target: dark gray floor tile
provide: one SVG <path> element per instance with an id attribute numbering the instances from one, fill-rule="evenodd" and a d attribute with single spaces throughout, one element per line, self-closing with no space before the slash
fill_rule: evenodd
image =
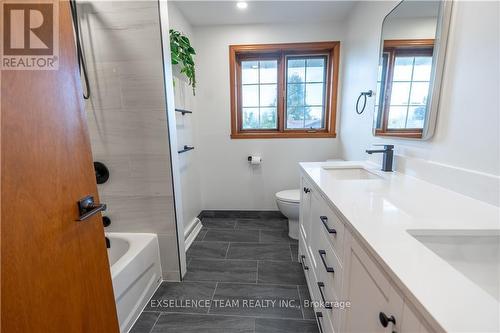
<path id="1" fill-rule="evenodd" d="M 262 260 L 272 260 L 291 261 L 291 254 L 289 244 L 281 243 L 283 244 L 275 243 L 277 244 L 266 243 L 268 244 L 260 243 L 231 243 L 228 251 L 227 258 L 230 259 Z"/>
<path id="2" fill-rule="evenodd" d="M 315 320 L 315 315 L 313 305 L 311 304 L 311 300 L 309 291 L 307 285 L 303 285 L 299 286 L 299 293 L 303 310 L 304 318 L 305 319 L 311 319 Z"/>
<path id="3" fill-rule="evenodd" d="M 194 314 L 175 314 L 162 314 L 159 319 L 152 332 L 155 333 L 198 333 L 202 332 L 207 333 L 253 333 L 254 329 L 254 319 L 241 317 L 231 316 L 200 315 Z"/>
<path id="4" fill-rule="evenodd" d="M 286 219 L 286 217 L 278 210 L 276 211 L 261 211 L 259 212 L 259 216 L 264 219 L 276 218 L 279 219 Z"/>
<path id="5" fill-rule="evenodd" d="M 184 278 L 184 281 L 210 281 L 233 282 L 238 282 L 255 283 L 257 275 L 257 261 L 230 260 L 192 259 L 187 269 L 187 273 Z"/>
<path id="6" fill-rule="evenodd" d="M 205 301 L 211 300 L 213 294 L 216 286 L 216 282 L 163 282 L 153 296 L 147 305 L 144 311 L 175 312 L 206 313 L 209 308 Z"/>
<path id="7" fill-rule="evenodd" d="M 293 239 L 288 236 L 288 230 L 260 230 L 260 242 L 263 243 L 296 243 Z"/>
<path id="8" fill-rule="evenodd" d="M 132 328 L 129 332 L 130 333 L 150 333 L 160 314 L 159 312 L 143 312 L 139 317 Z"/>
<path id="9" fill-rule="evenodd" d="M 204 241 L 216 241 L 239 242 L 259 242 L 259 230 L 241 230 L 219 229 L 209 229 L 205 236 Z"/>
<path id="10" fill-rule="evenodd" d="M 234 229 L 236 223 L 236 219 L 234 218 L 220 218 L 206 217 L 208 218 L 203 218 L 202 223 L 203 227 L 208 229 L 212 228 L 229 229 Z"/>
<path id="11" fill-rule="evenodd" d="M 302 312 L 300 308 L 300 301 L 297 288 L 296 286 L 262 285 L 264 284 L 247 284 L 219 283 L 217 287 L 209 314 L 223 314 L 245 316 L 273 317 L 302 319 Z"/>
<path id="12" fill-rule="evenodd" d="M 297 262 L 269 261 L 260 261 L 258 267 L 258 283 L 286 284 L 295 285 L 301 285 L 306 284 L 305 275 L 304 277 L 303 269 L 301 264 Z"/>
<path id="13" fill-rule="evenodd" d="M 187 258 L 194 258 L 219 259 L 224 259 L 226 255 L 229 244 L 228 242 L 198 242 L 194 241 L 186 253 Z"/>
<path id="14" fill-rule="evenodd" d="M 194 241 L 202 241 L 207 232 L 207 229 L 202 228 L 198 234 Z"/>
<path id="15" fill-rule="evenodd" d="M 201 213 L 203 218 L 209 217 L 220 218 L 260 218 L 262 211 L 251 211 L 231 210 L 206 210 Z"/>
<path id="16" fill-rule="evenodd" d="M 319 332 L 317 325 L 315 321 L 305 320 L 287 320 L 279 319 L 257 318 L 255 321 L 255 333 L 315 333 Z"/>
<path id="17" fill-rule="evenodd" d="M 292 261 L 296 261 L 297 263 L 298 259 L 298 244 L 290 244 L 290 247 L 292 255 Z"/>
<path id="18" fill-rule="evenodd" d="M 286 219 L 274 218 L 271 219 L 238 219 L 236 225 L 236 229 L 250 229 L 281 230 L 288 230 L 288 222 Z"/>

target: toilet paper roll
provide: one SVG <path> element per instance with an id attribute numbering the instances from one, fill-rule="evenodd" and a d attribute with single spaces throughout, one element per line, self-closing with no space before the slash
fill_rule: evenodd
<path id="1" fill-rule="evenodd" d="M 257 165 L 261 164 L 262 160 L 263 159 L 259 156 L 249 156 L 248 161 L 249 159 L 250 164 L 255 165 Z"/>

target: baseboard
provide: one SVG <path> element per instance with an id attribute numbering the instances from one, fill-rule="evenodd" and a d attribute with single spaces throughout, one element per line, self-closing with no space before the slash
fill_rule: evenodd
<path id="1" fill-rule="evenodd" d="M 280 211 L 274 210 L 204 210 L 197 216 L 201 219 L 202 218 L 246 218 L 250 219 L 271 218 L 285 218 Z"/>
<path id="2" fill-rule="evenodd" d="M 187 251 L 191 245 L 198 235 L 202 228 L 201 220 L 197 217 L 193 221 L 188 228 L 185 229 L 185 236 L 184 234 L 185 240 L 185 250 Z"/>

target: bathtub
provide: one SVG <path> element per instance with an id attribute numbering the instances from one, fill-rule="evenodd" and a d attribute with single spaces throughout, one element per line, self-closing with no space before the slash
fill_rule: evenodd
<path id="1" fill-rule="evenodd" d="M 128 332 L 135 321 L 148 301 L 162 281 L 158 241 L 156 234 L 142 233 L 105 233 L 110 241 L 111 246 L 108 250 L 108 258 L 110 266 L 118 319 L 121 333 Z"/>

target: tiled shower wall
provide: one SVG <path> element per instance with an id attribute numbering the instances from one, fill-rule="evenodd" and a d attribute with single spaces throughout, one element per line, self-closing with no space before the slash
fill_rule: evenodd
<path id="1" fill-rule="evenodd" d="M 101 201 L 109 205 L 107 214 L 113 223 L 105 230 L 111 232 L 150 232 L 158 234 L 164 279 L 179 280 L 173 195 L 167 126 L 158 6 L 157 1 L 95 1 L 80 2 L 79 11 L 84 51 L 89 72 L 91 98 L 85 102 L 94 159 L 106 164 L 110 171 L 110 179 L 104 184 L 98 186 Z"/>

